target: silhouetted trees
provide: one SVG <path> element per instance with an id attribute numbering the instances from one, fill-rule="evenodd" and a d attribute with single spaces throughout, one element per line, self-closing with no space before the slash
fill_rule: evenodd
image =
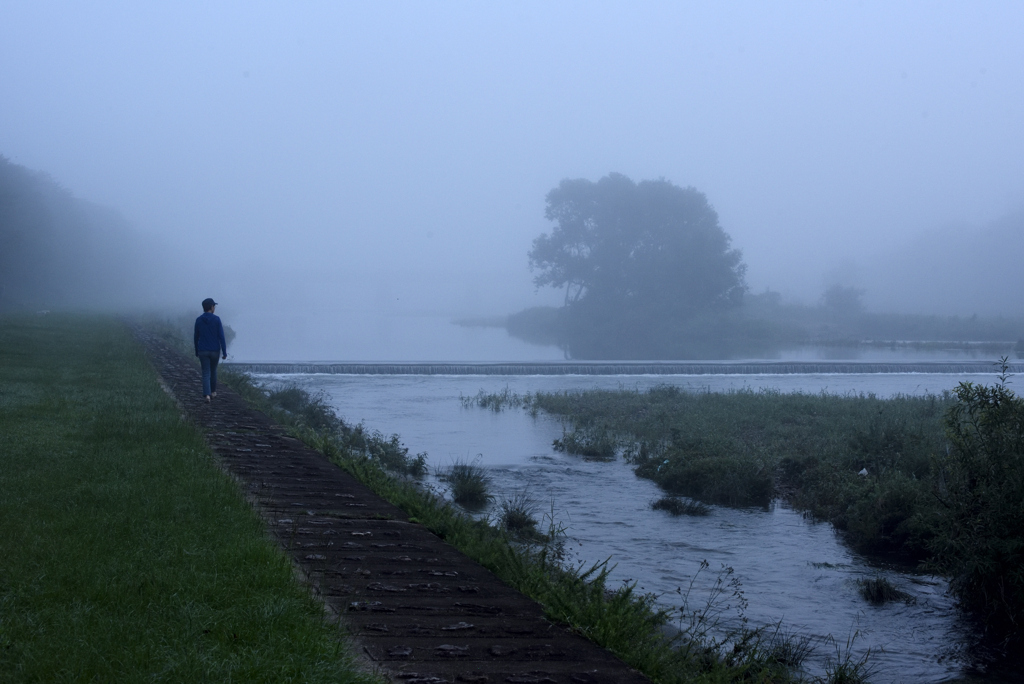
<path id="1" fill-rule="evenodd" d="M 0 308 L 115 307 L 137 299 L 154 272 L 155 254 L 115 211 L 77 198 L 46 175 L 15 164 L 0 155 Z"/>
<path id="2" fill-rule="evenodd" d="M 839 314 L 852 314 L 861 313 L 865 310 L 862 298 L 865 292 L 861 289 L 849 286 L 833 285 L 825 290 L 822 301 L 825 308 Z"/>
<path id="3" fill-rule="evenodd" d="M 583 358 L 654 358 L 685 354 L 697 338 L 705 339 L 706 326 L 701 320 L 739 305 L 746 287 L 744 280 L 745 267 L 704 194 L 693 188 L 682 188 L 664 180 L 635 182 L 620 174 L 610 174 L 595 183 L 584 179 L 564 180 L 547 195 L 546 217 L 556 224 L 551 233 L 537 237 L 529 254 L 530 267 L 538 272 L 534 282 L 539 286 L 565 287 L 565 306 L 561 313 L 562 344 L 571 355 Z"/>

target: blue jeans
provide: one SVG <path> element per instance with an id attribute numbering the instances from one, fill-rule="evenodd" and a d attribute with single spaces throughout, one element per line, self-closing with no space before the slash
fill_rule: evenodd
<path id="1" fill-rule="evenodd" d="M 220 356 L 220 351 L 213 351 L 199 350 L 198 357 L 201 363 L 202 370 L 203 396 L 208 396 L 216 392 L 217 382 L 217 367 Z"/>

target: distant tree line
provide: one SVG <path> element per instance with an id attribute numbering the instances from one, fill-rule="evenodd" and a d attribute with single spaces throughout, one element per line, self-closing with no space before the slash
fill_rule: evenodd
<path id="1" fill-rule="evenodd" d="M 137 301 L 146 283 L 150 281 L 157 261 L 153 251 L 116 211 L 75 197 L 48 176 L 16 164 L 0 155 L 0 309 L 90 307 L 113 308 Z"/>

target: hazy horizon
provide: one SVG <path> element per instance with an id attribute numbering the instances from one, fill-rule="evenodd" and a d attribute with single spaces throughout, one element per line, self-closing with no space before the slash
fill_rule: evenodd
<path id="1" fill-rule="evenodd" d="M 544 195 L 564 178 L 596 179 L 615 171 L 637 180 L 661 178 L 705 192 L 746 263 L 750 292 L 779 291 L 787 301 L 815 303 L 831 283 L 860 287 L 869 310 L 953 314 L 1020 315 L 1024 240 L 1024 50 L 1024 6 L 1014 3 L 717 4 L 690 8 L 673 3 L 518 3 L 506 6 L 383 4 L 360 7 L 188 2 L 165 6 L 107 3 L 81 5 L 41 2 L 0 8 L 0 156 L 48 174 L 79 197 L 118 210 L 137 231 L 160 244 L 169 271 L 148 301 L 187 309 L 207 295 L 219 299 L 226 321 L 267 344 L 252 354 L 270 359 L 283 347 L 309 345 L 302 356 L 360 358 L 359 351 L 398 346 L 402 319 L 500 315 L 561 300 L 561 292 L 534 289 L 526 255 L 533 239 L 551 227 L 544 217 Z M 466 346 L 497 344 L 495 340 L 467 338 Z M 286 328 L 306 331 L 289 343 Z"/>

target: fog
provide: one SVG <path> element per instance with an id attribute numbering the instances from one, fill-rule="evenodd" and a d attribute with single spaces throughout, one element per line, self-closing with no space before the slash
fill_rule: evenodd
<path id="1" fill-rule="evenodd" d="M 637 180 L 661 178 L 705 192 L 746 263 L 751 293 L 771 288 L 788 301 L 815 303 L 830 284 L 861 287 L 867 309 L 894 312 L 1020 315 L 1024 230 L 1024 6 L 1017 3 L 683 3 L 373 3 L 358 7 L 333 3 L 7 3 L 0 6 L 0 153 L 16 164 L 45 172 L 77 197 L 114 209 L 162 255 L 145 287 L 127 268 L 120 289 L 147 303 L 177 310 L 196 309 L 206 295 L 221 302 L 218 313 L 238 331 L 235 354 L 248 359 L 549 358 L 558 350 L 511 345 L 502 330 L 446 328 L 451 318 L 506 315 L 530 306 L 561 303 L 562 293 L 533 287 L 526 255 L 534 238 L 551 227 L 544 217 L 545 194 L 565 178 L 599 178 L 616 171 Z"/>

